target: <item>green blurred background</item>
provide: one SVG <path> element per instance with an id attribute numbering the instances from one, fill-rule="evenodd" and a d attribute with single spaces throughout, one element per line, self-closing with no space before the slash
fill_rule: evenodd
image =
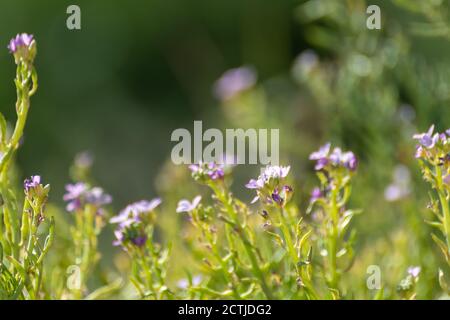
<path id="1" fill-rule="evenodd" d="M 177 169 L 170 167 L 171 131 L 184 126 L 192 131 L 193 120 L 204 120 L 204 127 L 233 128 L 237 127 L 280 128 L 281 158 L 292 166 L 299 192 L 296 199 L 303 208 L 307 204 L 308 192 L 316 184 L 307 155 L 328 140 L 354 151 L 361 159 L 352 205 L 364 209 L 364 215 L 358 219 L 360 264 L 354 267 L 363 275 L 368 264 L 376 263 L 395 270 L 387 276 L 397 280 L 407 264 L 422 264 L 429 284 L 424 284 L 423 297 L 431 297 L 437 289 L 436 266 L 442 262 L 430 239 L 428 227 L 421 221 L 430 214 L 426 212 L 427 192 L 414 159 L 414 144 L 410 136 L 417 131 L 424 131 L 434 122 L 440 130 L 450 127 L 450 35 L 449 0 L 404 0 L 382 1 L 340 0 L 238 0 L 216 1 L 198 0 L 146 1 L 49 1 L 0 0 L 0 42 L 5 46 L 0 52 L 0 110 L 13 122 L 15 94 L 13 83 L 14 64 L 6 48 L 9 39 L 19 32 L 33 33 L 38 43 L 37 67 L 40 87 L 33 101 L 23 146 L 18 155 L 18 163 L 23 176 L 40 173 L 52 186 L 52 202 L 62 203 L 63 186 L 69 181 L 69 168 L 76 153 L 87 149 L 95 155 L 94 177 L 114 198 L 114 208 L 119 209 L 128 202 L 172 192 L 178 196 L 194 194 L 187 182 L 173 174 Z M 225 71 L 243 65 L 253 66 L 258 73 L 258 84 L 230 106 L 215 99 L 212 93 L 213 82 Z M 82 29 L 71 31 L 66 28 L 66 8 L 72 4 L 80 5 L 82 15 Z M 366 8 L 370 3 L 381 6 L 382 30 L 366 29 Z M 257 172 L 256 168 L 239 168 L 235 191 L 247 200 L 252 196 L 242 186 L 243 182 Z M 406 193 L 394 201 L 386 196 L 387 188 L 400 178 Z M 245 108 L 256 121 L 240 121 L 233 116 L 233 108 Z"/>

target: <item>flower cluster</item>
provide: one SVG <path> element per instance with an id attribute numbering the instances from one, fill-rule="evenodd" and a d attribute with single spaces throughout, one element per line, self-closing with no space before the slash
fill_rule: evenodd
<path id="1" fill-rule="evenodd" d="M 416 147 L 416 157 L 419 161 L 422 170 L 423 178 L 434 188 L 434 193 L 430 193 L 430 202 L 429 207 L 436 217 L 436 221 L 428 221 L 429 224 L 437 229 L 443 235 L 443 241 L 437 234 L 432 234 L 432 238 L 441 250 L 446 260 L 450 265 L 450 208 L 449 204 L 450 190 L 450 129 L 446 130 L 445 133 L 434 132 L 434 125 L 432 125 L 426 133 L 416 134 L 413 137 L 418 143 Z"/>
<path id="2" fill-rule="evenodd" d="M 259 200 L 261 200 L 265 204 L 275 204 L 282 207 L 288 202 L 292 194 L 293 189 L 289 185 L 285 184 L 285 179 L 289 173 L 290 167 L 276 166 L 267 166 L 259 176 L 257 179 L 252 179 L 245 185 L 249 189 L 255 189 L 258 195 L 253 199 L 252 204 Z"/>
<path id="3" fill-rule="evenodd" d="M 197 180 L 201 181 L 206 182 L 210 181 L 223 180 L 225 173 L 225 165 L 212 162 L 207 163 L 203 162 L 199 162 L 198 164 L 193 164 L 189 166 L 190 171 L 191 170 L 193 177 Z"/>
<path id="4" fill-rule="evenodd" d="M 434 132 L 434 125 L 432 125 L 426 133 L 416 134 L 413 137 L 418 143 L 416 147 L 416 152 L 415 157 L 432 166 L 440 166 L 441 168 L 440 172 L 442 176 L 442 179 L 445 184 L 450 186 L 450 129 L 446 129 L 445 133 Z"/>
<path id="5" fill-rule="evenodd" d="M 67 202 L 66 210 L 70 212 L 75 212 L 83 209 L 87 205 L 94 205 L 97 209 L 97 214 L 102 214 L 102 207 L 112 202 L 112 197 L 108 194 L 104 193 L 103 189 L 99 187 L 90 187 L 85 183 L 80 182 L 73 184 L 67 184 L 65 188 L 67 192 L 62 198 Z"/>
<path id="6" fill-rule="evenodd" d="M 21 34 L 17 34 L 15 38 L 11 39 L 8 47 L 9 51 L 13 54 L 17 64 L 21 60 L 25 61 L 29 63 L 33 62 L 36 54 L 36 45 L 32 35 L 27 34 L 23 33 Z"/>
<path id="7" fill-rule="evenodd" d="M 150 201 L 142 200 L 131 204 L 126 207 L 116 216 L 110 219 L 110 223 L 119 224 L 115 232 L 116 240 L 114 241 L 114 245 L 118 246 L 121 245 L 126 250 L 130 245 L 133 246 L 140 247 L 144 246 L 147 240 L 148 236 L 146 229 L 146 226 L 153 223 L 154 218 L 152 215 L 153 211 L 161 204 L 161 200 L 157 198 Z"/>
<path id="8" fill-rule="evenodd" d="M 331 147 L 331 143 L 327 143 L 317 151 L 312 153 L 308 159 L 316 161 L 315 168 L 316 171 L 323 170 L 329 170 L 331 166 L 335 168 L 344 167 L 354 172 L 357 168 L 358 162 L 356 157 L 352 151 L 342 152 L 341 148 L 337 147 L 334 148 L 330 154 Z"/>
<path id="9" fill-rule="evenodd" d="M 36 223 L 39 224 L 44 220 L 44 214 L 43 216 L 44 208 L 48 200 L 48 196 L 50 189 L 50 184 L 44 185 L 41 182 L 41 176 L 36 175 L 29 178 L 25 179 L 24 184 L 24 190 L 27 200 L 30 204 L 34 211 L 37 213 L 36 218 Z"/>

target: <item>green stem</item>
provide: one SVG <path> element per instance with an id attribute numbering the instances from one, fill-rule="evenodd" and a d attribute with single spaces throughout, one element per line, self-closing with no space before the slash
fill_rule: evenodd
<path id="1" fill-rule="evenodd" d="M 270 289 L 265 278 L 264 274 L 261 269 L 259 265 L 258 260 L 255 254 L 253 247 L 248 239 L 244 229 L 241 225 L 238 220 L 237 214 L 234 209 L 226 195 L 225 191 L 221 192 L 215 188 L 213 188 L 219 200 L 225 207 L 226 211 L 234 222 L 239 231 L 240 239 L 244 246 L 246 252 L 250 260 L 253 272 L 259 280 L 262 289 L 267 299 L 274 300 L 275 298 Z"/>
<path id="2" fill-rule="evenodd" d="M 338 231 L 339 211 L 337 203 L 337 199 L 338 189 L 336 185 L 332 190 L 331 197 L 330 211 L 331 223 L 331 230 L 329 230 L 328 244 L 329 268 L 329 284 L 332 289 L 337 289 L 338 278 L 337 267 L 337 249 Z"/>
<path id="3" fill-rule="evenodd" d="M 447 246 L 449 251 L 450 251 L 450 210 L 448 201 L 445 194 L 445 191 L 443 183 L 442 172 L 441 167 L 438 165 L 435 167 L 436 173 L 437 190 L 440 202 L 443 215 L 443 223 Z"/>

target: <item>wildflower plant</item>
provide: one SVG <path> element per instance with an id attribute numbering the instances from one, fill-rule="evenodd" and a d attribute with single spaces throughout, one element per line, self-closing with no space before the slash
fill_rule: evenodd
<path id="1" fill-rule="evenodd" d="M 110 223 L 117 225 L 115 232 L 116 239 L 113 245 L 120 246 L 128 253 L 132 261 L 132 268 L 131 281 L 139 293 L 142 298 L 167 299 L 172 298 L 173 294 L 166 285 L 167 264 L 170 252 L 170 247 L 164 248 L 160 244 L 156 243 L 154 235 L 156 219 L 155 209 L 161 204 L 161 200 L 157 198 L 150 201 L 144 200 L 133 203 L 124 208 L 118 215 L 110 219 Z"/>
<path id="2" fill-rule="evenodd" d="M 440 232 L 441 237 L 433 233 L 432 238 L 441 250 L 446 261 L 450 265 L 450 164 L 450 128 L 443 133 L 435 132 L 433 124 L 426 133 L 416 134 L 412 137 L 417 141 L 416 152 L 415 156 L 419 162 L 424 180 L 430 184 L 434 192 L 430 194 L 430 204 L 428 206 L 436 217 L 436 221 L 427 221 L 430 225 L 436 228 Z M 446 288 L 443 278 L 443 273 L 441 270 L 440 275 L 441 287 Z"/>
<path id="3" fill-rule="evenodd" d="M 63 198 L 67 203 L 66 210 L 73 215 L 75 222 L 71 229 L 74 246 L 74 264 L 80 267 L 80 284 L 79 288 L 74 288 L 72 291 L 74 299 L 81 299 L 87 294 L 87 284 L 88 276 L 94 269 L 100 258 L 98 250 L 98 237 L 105 224 L 105 211 L 104 206 L 112 202 L 112 197 L 104 192 L 102 188 L 98 187 L 90 187 L 87 183 L 81 182 L 66 185 L 66 193 Z"/>
<path id="4" fill-rule="evenodd" d="M 11 175 L 11 168 L 14 156 L 20 144 L 30 107 L 30 100 L 37 90 L 37 74 L 33 64 L 36 53 L 36 43 L 32 35 L 23 33 L 18 35 L 10 41 L 8 48 L 14 57 L 17 68 L 15 81 L 17 96 L 16 109 L 17 119 L 12 135 L 8 137 L 5 118 L 0 113 L 0 151 L 2 155 L 0 162 L 0 190 L 1 198 L 0 221 L 0 299 L 38 299 L 46 297 L 42 287 L 44 267 L 43 262 L 52 244 L 54 236 L 54 219 L 46 216 L 45 211 L 50 186 L 42 184 L 40 176 L 33 176 L 25 180 L 23 188 L 24 192 L 23 205 L 19 203 L 21 196 L 15 192 Z"/>
<path id="5" fill-rule="evenodd" d="M 326 281 L 333 295 L 339 297 L 341 293 L 339 289 L 339 283 L 342 273 L 350 268 L 353 262 L 354 252 L 352 247 L 355 233 L 353 232 L 348 235 L 350 223 L 352 219 L 359 211 L 348 209 L 347 205 L 351 192 L 351 180 L 357 168 L 358 161 L 353 152 L 343 152 L 338 146 L 331 151 L 331 144 L 327 143 L 317 151 L 312 153 L 309 158 L 315 162 L 315 169 L 320 182 L 320 186 L 313 189 L 311 196 L 308 212 L 314 213 L 319 235 L 322 240 L 320 251 L 325 260 L 324 267 Z"/>

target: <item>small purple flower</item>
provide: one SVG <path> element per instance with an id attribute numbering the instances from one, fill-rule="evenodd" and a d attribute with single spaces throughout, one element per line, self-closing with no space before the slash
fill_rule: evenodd
<path id="1" fill-rule="evenodd" d="M 424 147 L 429 149 L 434 147 L 434 146 L 438 141 L 440 137 L 441 136 L 437 133 L 433 136 L 434 126 L 433 124 L 426 133 L 417 134 L 413 135 L 413 139 L 418 140 L 419 144 Z"/>
<path id="2" fill-rule="evenodd" d="M 249 189 L 258 189 L 263 187 L 264 183 L 262 180 L 258 179 L 259 180 L 251 179 L 250 179 L 248 183 L 244 186 Z"/>
<path id="3" fill-rule="evenodd" d="M 213 162 L 206 163 L 202 162 L 197 163 L 199 164 L 193 164 L 188 167 L 191 171 L 194 177 L 196 176 L 204 178 L 207 178 L 214 181 L 215 180 L 220 180 L 224 178 L 225 174 L 225 166 L 226 165 Z"/>
<path id="4" fill-rule="evenodd" d="M 141 216 L 146 214 L 152 211 L 158 207 L 162 202 L 160 198 L 156 198 L 150 201 L 143 200 L 133 203 L 127 206 L 116 216 L 111 218 L 110 223 L 125 223 L 132 221 L 141 221 Z"/>
<path id="5" fill-rule="evenodd" d="M 201 200 L 201 196 L 196 196 L 191 203 L 189 201 L 184 199 L 179 201 L 176 211 L 178 213 L 187 212 L 187 213 L 191 212 L 196 209 Z"/>
<path id="6" fill-rule="evenodd" d="M 277 188 L 272 194 L 271 196 L 273 201 L 274 201 L 278 204 L 282 204 L 283 200 L 279 194 Z"/>
<path id="7" fill-rule="evenodd" d="M 344 152 L 338 147 L 334 148 L 330 154 L 330 143 L 328 143 L 323 146 L 317 151 L 312 153 L 308 159 L 316 161 L 315 168 L 316 171 L 320 171 L 330 164 L 335 167 L 342 166 L 352 171 L 356 170 L 358 165 L 358 161 L 354 153 L 350 151 L 348 152 Z"/>
<path id="8" fill-rule="evenodd" d="M 139 247 L 141 247 L 145 244 L 147 240 L 147 236 L 143 235 L 145 236 L 138 236 L 132 239 L 131 238 L 131 242 L 135 245 Z"/>
<path id="9" fill-rule="evenodd" d="M 352 171 L 356 170 L 358 163 L 358 161 L 356 157 L 353 152 L 350 151 L 343 154 L 341 159 L 345 167 L 346 167 Z"/>
<path id="10" fill-rule="evenodd" d="M 8 47 L 9 51 L 14 54 L 15 53 L 22 47 L 29 47 L 31 44 L 33 40 L 33 35 L 25 34 L 27 33 L 23 33 L 21 34 L 17 34 L 15 38 L 11 39 L 9 44 Z"/>
<path id="11" fill-rule="evenodd" d="M 182 279 L 178 281 L 177 286 L 178 288 L 183 289 L 187 289 L 189 285 L 189 283 L 188 279 Z M 200 285 L 201 281 L 202 281 L 202 277 L 201 275 L 197 275 L 192 278 L 192 286 L 195 286 L 193 287 Z"/>
<path id="12" fill-rule="evenodd" d="M 450 174 L 448 174 L 443 178 L 443 182 L 448 185 L 450 186 Z"/>
<path id="13" fill-rule="evenodd" d="M 110 223 L 115 224 L 119 224 L 115 232 L 116 239 L 113 243 L 113 245 L 117 246 L 121 245 L 125 251 L 128 245 L 130 244 L 137 247 L 143 247 L 147 241 L 147 235 L 145 229 L 147 222 L 145 218 L 151 212 L 157 208 L 161 203 L 161 199 L 156 198 L 150 201 L 144 200 L 135 202 L 127 206 L 116 216 L 110 219 Z"/>
<path id="14" fill-rule="evenodd" d="M 268 185 L 273 180 L 286 178 L 290 170 L 290 166 L 282 167 L 284 166 L 267 166 L 262 173 L 256 180 L 254 179 L 250 179 L 248 183 L 244 186 L 249 189 L 261 189 Z"/>
<path id="15" fill-rule="evenodd" d="M 329 162 L 329 158 L 328 157 L 331 145 L 332 144 L 328 143 L 323 146 L 317 151 L 310 154 L 309 158 L 310 160 L 314 160 L 316 161 L 315 170 L 319 171 L 320 170 L 324 168 Z"/>
<path id="16" fill-rule="evenodd" d="M 418 266 L 412 266 L 408 268 L 407 273 L 413 277 L 413 278 L 417 278 L 419 275 L 421 271 L 421 268 Z"/>
<path id="17" fill-rule="evenodd" d="M 312 160 L 319 160 L 323 158 L 327 158 L 330 150 L 331 145 L 330 143 L 326 143 L 324 146 L 320 147 L 321 148 L 317 151 L 310 154 L 309 159 Z"/>
<path id="18" fill-rule="evenodd" d="M 214 92 L 217 98 L 223 101 L 229 100 L 236 96 L 240 93 L 250 88 L 255 85 L 257 78 L 256 74 L 252 68 L 246 67 L 241 67 L 226 71 L 216 82 L 214 86 Z"/>
<path id="19" fill-rule="evenodd" d="M 104 193 L 103 189 L 98 187 L 89 188 L 87 184 L 80 182 L 73 184 L 67 184 L 65 188 L 66 188 L 67 193 L 63 196 L 63 200 L 67 202 L 66 211 L 73 212 L 83 208 L 86 204 L 90 204 L 95 206 L 99 209 L 103 206 L 108 204 L 112 202 L 112 197 L 108 194 Z"/>
<path id="20" fill-rule="evenodd" d="M 449 136 L 450 138 L 450 129 L 447 129 L 446 132 L 447 136 Z"/>
<path id="21" fill-rule="evenodd" d="M 41 181 L 41 177 L 37 175 L 33 176 L 29 177 L 31 178 L 25 180 L 24 183 L 24 188 L 27 193 L 32 189 L 33 189 L 40 185 Z"/>
<path id="22" fill-rule="evenodd" d="M 423 158 L 425 156 L 426 152 L 424 148 L 420 145 L 417 145 L 416 147 L 415 158 L 418 159 Z"/>
<path id="23" fill-rule="evenodd" d="M 319 187 L 315 187 L 312 191 L 311 193 L 310 200 L 311 203 L 317 200 L 323 196 L 323 194 Z"/>

